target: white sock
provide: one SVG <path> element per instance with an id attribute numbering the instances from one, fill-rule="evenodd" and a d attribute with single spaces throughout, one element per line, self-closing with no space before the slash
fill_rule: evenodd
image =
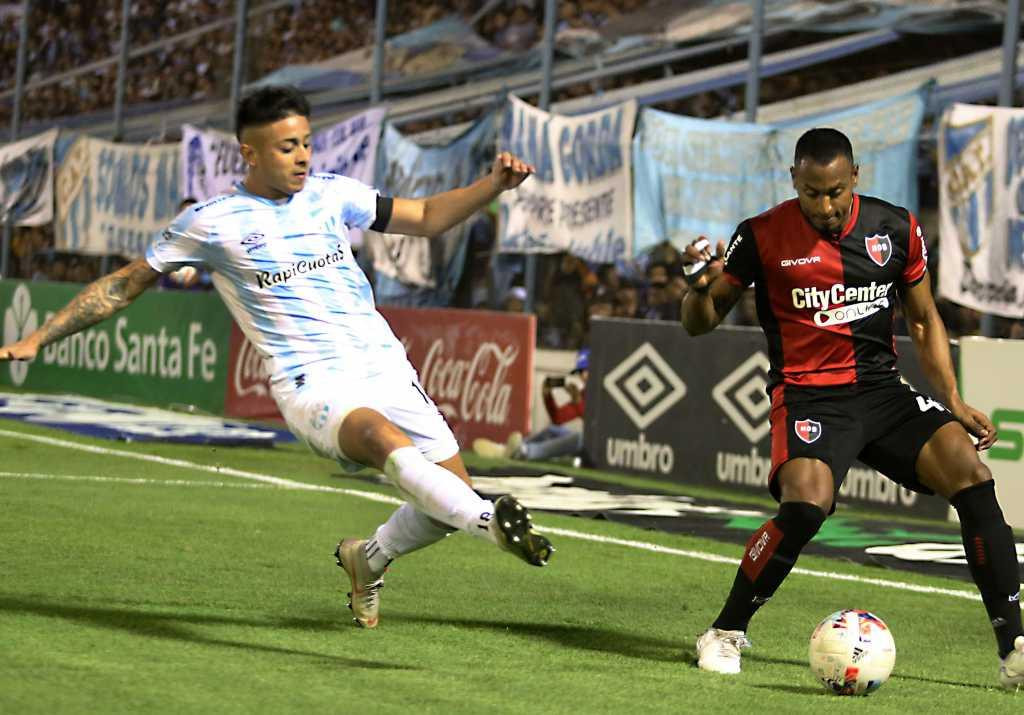
<path id="1" fill-rule="evenodd" d="M 364 549 L 368 564 L 373 574 L 377 577 L 383 574 L 394 557 L 384 550 L 377 537 L 371 537 L 364 545 Z"/>
<path id="2" fill-rule="evenodd" d="M 415 508 L 438 521 L 497 544 L 488 527 L 493 513 L 493 502 L 481 498 L 460 478 L 446 469 L 429 461 L 413 445 L 396 449 L 388 455 L 384 467 L 384 473 L 403 495 Z"/>
<path id="3" fill-rule="evenodd" d="M 372 569 L 376 571 L 381 570 L 393 559 L 438 542 L 454 530 L 442 524 L 416 509 L 410 503 L 405 503 L 394 512 L 385 523 L 379 526 L 374 536 L 367 543 L 367 555 Z M 377 551 L 371 555 L 371 544 L 375 545 Z"/>

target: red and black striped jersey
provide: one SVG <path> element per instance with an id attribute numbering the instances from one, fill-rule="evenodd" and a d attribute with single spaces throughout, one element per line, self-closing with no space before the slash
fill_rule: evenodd
<path id="1" fill-rule="evenodd" d="M 848 222 L 838 238 L 830 238 L 817 231 L 805 218 L 794 198 L 740 224 L 725 254 L 724 278 L 742 286 L 755 285 L 757 313 L 768 343 L 771 385 L 822 386 L 857 384 L 895 377 L 896 354 L 893 335 L 894 306 L 898 290 L 915 284 L 925 277 L 927 256 L 923 234 L 912 212 L 872 197 L 855 195 Z"/>

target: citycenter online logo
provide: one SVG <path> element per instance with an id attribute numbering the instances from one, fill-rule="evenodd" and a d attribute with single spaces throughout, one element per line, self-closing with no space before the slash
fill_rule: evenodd
<path id="1" fill-rule="evenodd" d="M 791 292 L 793 307 L 799 309 L 818 309 L 814 316 L 815 324 L 821 327 L 849 323 L 869 316 L 886 309 L 890 306 L 889 293 L 893 283 L 877 283 L 873 281 L 868 286 L 847 286 L 838 282 L 825 290 L 815 286 L 793 288 Z"/>

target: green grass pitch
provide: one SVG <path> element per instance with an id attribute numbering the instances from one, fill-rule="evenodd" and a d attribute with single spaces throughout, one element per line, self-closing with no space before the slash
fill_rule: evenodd
<path id="1" fill-rule="evenodd" d="M 795 574 L 755 621 L 742 675 L 733 678 L 702 673 L 693 666 L 695 637 L 714 617 L 735 572 L 730 564 L 567 536 L 553 537 L 558 550 L 547 569 L 530 568 L 480 541 L 461 534 L 395 562 L 386 578 L 380 628 L 369 632 L 354 628 L 344 605 L 346 584 L 330 553 L 339 537 L 368 535 L 394 507 L 341 490 L 393 495 L 392 490 L 361 477 L 338 477 L 336 467 L 296 446 L 264 450 L 162 445 L 122 445 L 1 421 L 0 431 L 0 713 L 104 712 L 571 713 L 797 713 L 1024 712 L 1024 697 L 997 690 L 994 642 L 980 601 Z M 896 669 L 890 682 L 868 698 L 838 698 L 825 694 L 805 665 L 811 628 L 825 615 L 845 607 L 871 609 L 890 623 L 897 645 Z M 737 546 L 563 516 L 537 514 L 540 526 L 737 558 Z M 800 567 L 965 591 L 971 585 L 806 557 Z M 200 468 L 217 465 L 331 489 L 288 488 Z M 101 448 L 93 452 L 22 436 L 41 436 Z M 179 462 L 141 461 L 120 453 L 155 455 Z"/>

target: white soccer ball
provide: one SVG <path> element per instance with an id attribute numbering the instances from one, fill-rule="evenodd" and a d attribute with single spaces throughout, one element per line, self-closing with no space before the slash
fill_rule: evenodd
<path id="1" fill-rule="evenodd" d="M 818 625 L 811 636 L 809 650 L 809 661 L 812 672 L 830 692 L 840 695 L 866 695 L 877 689 L 890 677 L 895 661 L 895 646 L 891 631 L 883 621 L 872 613 L 862 610 L 848 609 L 831 614 Z"/>

